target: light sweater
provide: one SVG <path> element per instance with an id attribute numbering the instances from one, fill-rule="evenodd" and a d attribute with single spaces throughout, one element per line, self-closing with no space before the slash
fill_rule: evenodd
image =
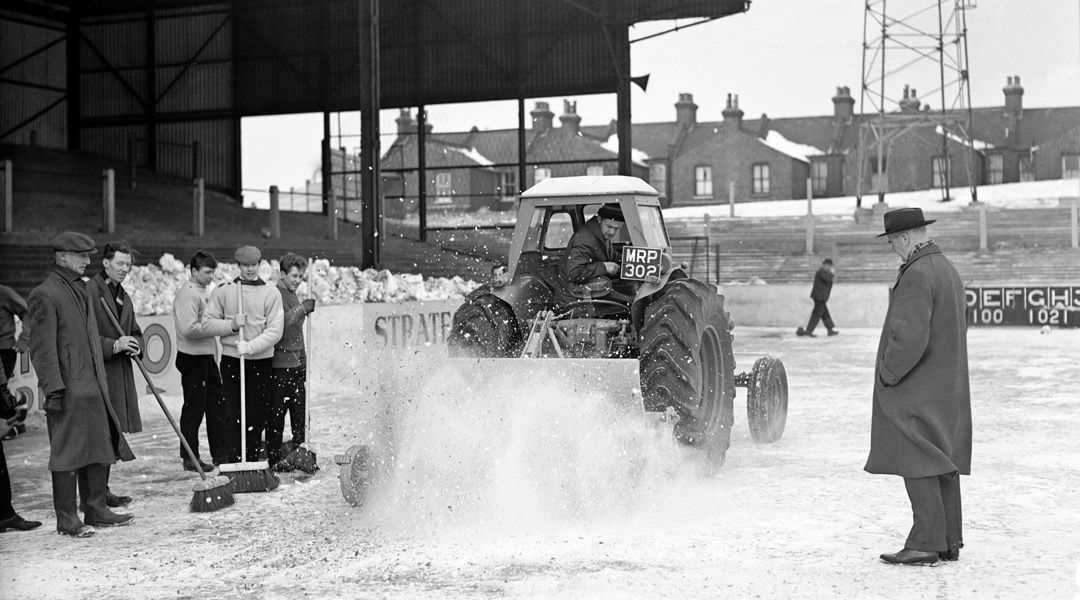
<path id="1" fill-rule="evenodd" d="M 228 323 L 231 332 L 231 320 L 238 312 L 238 288 L 242 286 L 243 302 L 243 311 L 247 316 L 247 322 L 242 331 L 244 340 L 250 344 L 253 351 L 244 358 L 255 360 L 272 358 L 274 354 L 274 346 L 281 337 L 283 330 L 283 316 L 281 296 L 277 288 L 262 281 L 240 283 L 239 279 L 217 287 L 211 295 L 206 312 L 207 320 Z M 235 358 L 240 356 L 236 349 L 236 344 L 240 339 L 239 334 L 232 333 L 220 337 L 223 354 Z"/>
<path id="2" fill-rule="evenodd" d="M 173 306 L 174 327 L 176 333 L 177 351 L 192 355 L 212 355 L 216 353 L 217 345 L 214 337 L 232 334 L 231 323 L 207 320 L 205 316 L 208 299 L 207 287 L 199 285 L 193 281 L 187 281 L 175 295 Z"/>

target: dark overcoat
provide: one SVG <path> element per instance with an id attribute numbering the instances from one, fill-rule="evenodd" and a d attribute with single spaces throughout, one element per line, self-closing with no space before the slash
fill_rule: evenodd
<path id="1" fill-rule="evenodd" d="M 603 262 L 620 262 L 612 245 L 602 234 L 598 217 L 593 217 L 574 233 L 560 264 L 560 272 L 563 278 L 572 283 L 582 284 L 599 277 L 609 276 Z"/>
<path id="2" fill-rule="evenodd" d="M 72 471 L 91 464 L 111 464 L 118 460 L 133 460 L 134 456 L 122 433 L 107 397 L 108 390 L 101 348 L 101 338 L 85 286 L 77 272 L 55 265 L 41 284 L 33 289 L 29 297 L 30 341 L 30 356 L 41 388 L 46 394 L 63 389 L 62 410 L 57 415 L 47 415 L 50 449 L 49 470 L 54 471 Z"/>
<path id="3" fill-rule="evenodd" d="M 964 286 L 956 270 L 936 245 L 930 244 L 920 249 L 903 265 L 890 295 L 889 305 L 877 352 L 873 397 L 870 452 L 865 468 L 869 473 L 894 474 L 909 478 L 929 477 L 954 472 L 970 474 L 972 431 L 966 336 L 967 325 Z"/>
<path id="4" fill-rule="evenodd" d="M 810 296 L 813 300 L 820 302 L 827 302 L 830 296 L 834 278 L 834 274 L 830 272 L 823 266 L 816 272 Z"/>
<path id="5" fill-rule="evenodd" d="M 128 294 L 122 291 L 118 298 L 114 298 L 108 287 L 105 273 L 101 272 L 87 282 L 87 290 L 95 310 L 97 328 L 102 336 L 102 351 L 109 391 L 109 398 L 120 425 L 121 432 L 134 433 L 142 431 L 141 415 L 139 409 L 139 398 L 135 382 L 134 367 L 130 356 L 123 353 L 114 353 L 114 343 L 123 335 L 131 336 L 137 339 L 140 349 L 144 348 L 143 334 L 137 322 L 133 304 Z M 106 310 L 120 323 L 120 331 L 114 326 Z M 100 298 L 105 298 L 108 309 L 101 303 Z"/>

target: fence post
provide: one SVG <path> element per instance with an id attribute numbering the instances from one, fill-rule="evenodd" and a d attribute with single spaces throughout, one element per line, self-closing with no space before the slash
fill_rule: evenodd
<path id="1" fill-rule="evenodd" d="M 1071 225 L 1071 246 L 1074 250 L 1080 248 L 1080 223 L 1078 223 L 1078 213 L 1080 213 L 1080 198 L 1077 198 L 1072 202 L 1070 219 Z M 10 166 L 8 170 L 10 173 Z M 10 190 L 8 194 L 10 197 Z"/>
<path id="2" fill-rule="evenodd" d="M 110 168 L 103 171 L 102 189 L 103 199 L 103 232 L 110 234 L 115 233 L 115 177 L 114 170 Z"/>
<path id="3" fill-rule="evenodd" d="M 814 233 L 815 221 L 812 209 L 812 180 L 807 177 L 806 184 L 807 208 L 807 213 L 805 218 L 806 232 L 806 254 L 814 254 Z"/>
<path id="4" fill-rule="evenodd" d="M 735 214 L 735 204 L 734 185 L 733 181 L 729 180 L 728 189 L 729 211 L 729 216 L 734 218 Z"/>
<path id="5" fill-rule="evenodd" d="M 987 251 L 988 249 L 987 223 L 986 206 L 985 204 L 980 204 L 977 208 L 979 219 L 979 251 Z"/>
<path id="6" fill-rule="evenodd" d="M 337 198 L 336 191 L 331 187 L 328 199 L 327 215 L 328 217 L 328 237 L 333 240 L 338 240 L 337 225 Z"/>
<path id="7" fill-rule="evenodd" d="M 711 238 L 710 227 L 710 217 L 708 213 L 705 213 L 704 218 L 705 255 L 705 267 L 706 273 L 705 280 L 706 282 L 710 281 L 711 260 L 710 253 Z"/>
<path id="8" fill-rule="evenodd" d="M 192 234 L 199 237 L 203 236 L 205 232 L 205 203 L 204 178 L 195 178 L 193 188 L 193 204 L 192 209 L 193 213 Z"/>
<path id="9" fill-rule="evenodd" d="M 0 186 L 0 194 L 2 202 L 2 218 L 3 220 L 1 229 L 3 233 L 11 233 L 13 230 L 13 165 L 11 160 L 3 160 L 0 164 L 0 169 L 3 180 Z"/>
<path id="10" fill-rule="evenodd" d="M 280 218 L 279 195 L 279 189 L 275 184 L 269 187 L 270 207 L 270 226 L 271 238 L 275 239 L 280 238 Z"/>

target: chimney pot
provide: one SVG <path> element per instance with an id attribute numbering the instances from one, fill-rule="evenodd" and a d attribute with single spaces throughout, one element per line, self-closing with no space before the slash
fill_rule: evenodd
<path id="1" fill-rule="evenodd" d="M 538 101 L 534 110 L 530 112 L 532 119 L 532 129 L 538 133 L 543 134 L 551 130 L 553 122 L 554 113 L 550 111 L 548 102 Z"/>
<path id="2" fill-rule="evenodd" d="M 678 95 L 679 101 L 675 104 L 676 112 L 676 124 L 680 127 L 688 129 L 696 123 L 696 114 L 698 106 L 693 101 L 693 97 L 691 93 L 681 93 Z"/>
<path id="3" fill-rule="evenodd" d="M 580 131 L 580 125 L 581 117 L 576 114 L 576 101 L 564 100 L 564 114 L 559 117 L 563 128 L 568 130 L 575 134 Z"/>

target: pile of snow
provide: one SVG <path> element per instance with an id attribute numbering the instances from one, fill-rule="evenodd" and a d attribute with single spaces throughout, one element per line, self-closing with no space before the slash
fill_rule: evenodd
<path id="1" fill-rule="evenodd" d="M 302 283 L 297 293 L 303 298 L 313 294 L 320 304 L 344 304 L 366 302 L 396 302 L 461 298 L 478 287 L 479 283 L 456 276 L 452 278 L 426 278 L 417 274 L 395 274 L 390 271 L 331 265 L 328 260 L 320 259 L 315 261 L 309 282 Z M 171 314 L 173 300 L 178 290 L 189 278 L 189 270 L 183 262 L 166 252 L 155 265 L 134 266 L 123 284 L 132 299 L 136 313 L 140 315 L 156 315 Z M 210 289 L 239 276 L 239 265 L 232 263 L 219 263 Z M 275 285 L 279 274 L 278 261 L 263 261 L 259 264 L 259 277 Z"/>

